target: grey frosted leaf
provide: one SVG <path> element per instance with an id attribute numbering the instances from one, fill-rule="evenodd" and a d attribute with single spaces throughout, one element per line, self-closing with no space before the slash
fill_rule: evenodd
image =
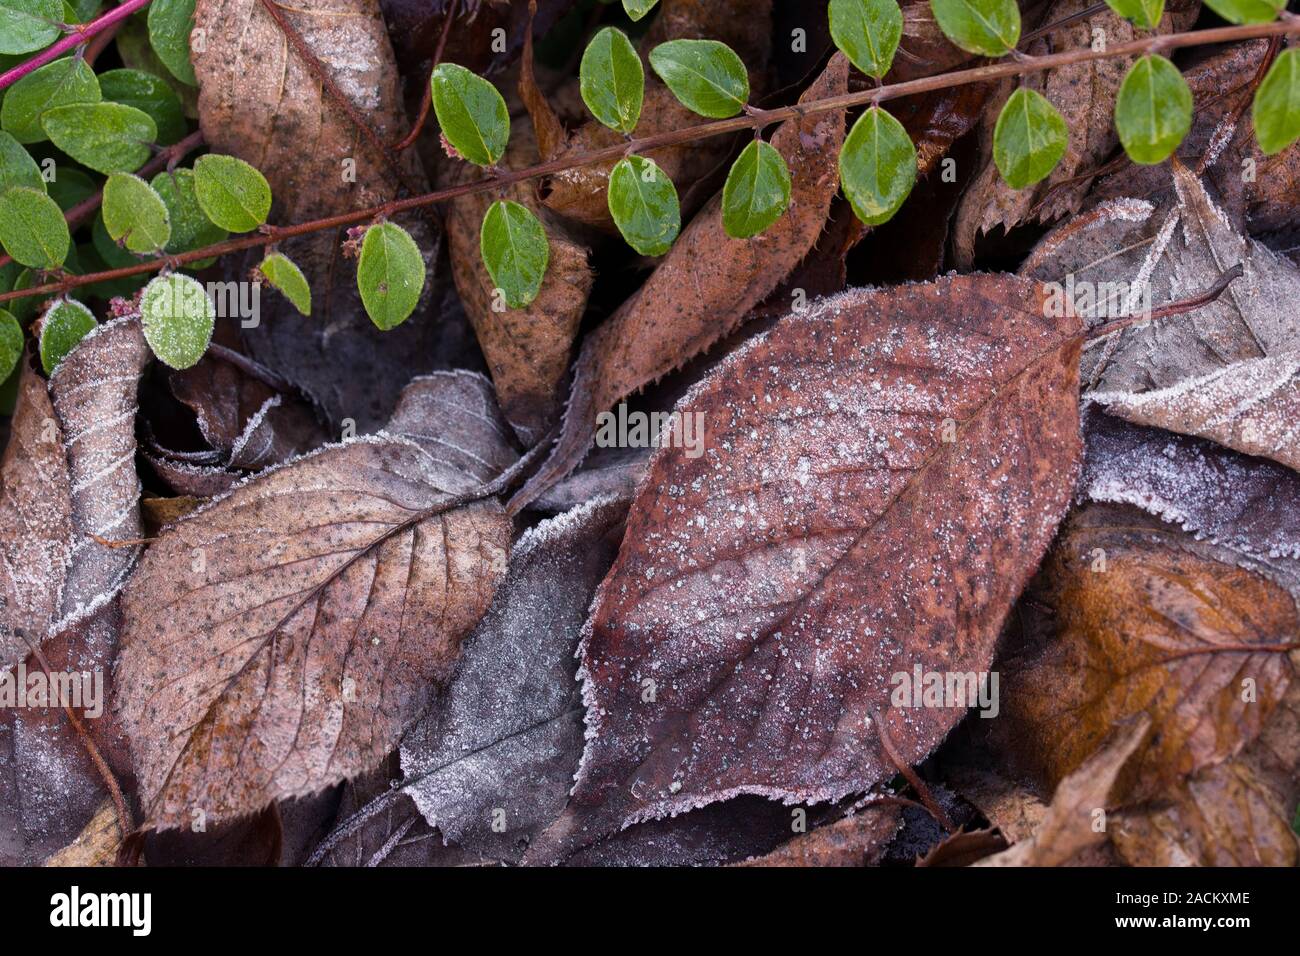
<path id="1" fill-rule="evenodd" d="M 432 458 L 452 473 L 471 476 L 480 483 L 489 481 L 514 464 L 518 456 L 509 437 L 511 433 L 498 408 L 490 381 L 479 373 L 458 370 L 437 372 L 414 379 L 403 392 L 386 429 L 389 434 L 415 441 Z"/>

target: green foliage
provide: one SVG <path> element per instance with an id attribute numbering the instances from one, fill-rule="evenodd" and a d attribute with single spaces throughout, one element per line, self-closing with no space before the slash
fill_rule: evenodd
<path id="1" fill-rule="evenodd" d="M 1051 103 L 1038 92 L 1022 87 L 1014 92 L 1002 109 L 995 127 L 993 145 L 993 156 L 998 169 L 1005 181 L 1014 189 L 1021 189 L 1038 182 L 1050 174 L 1064 154 L 1068 143 L 1068 129 L 1064 119 Z"/>
<path id="2" fill-rule="evenodd" d="M 24 54 L 40 50 L 56 40 L 60 34 L 59 22 L 65 19 L 62 0 L 0 0 L 0 54 Z"/>
<path id="3" fill-rule="evenodd" d="M 896 0 L 830 0 L 828 13 L 830 32 L 835 44 L 861 72 L 878 79 L 883 78 L 890 68 L 902 35 L 903 15 Z"/>
<path id="4" fill-rule="evenodd" d="M 494 166 L 504 153 L 510 134 L 510 119 L 504 99 L 490 82 L 455 64 L 441 64 L 432 72 L 431 91 L 434 108 L 444 139 L 463 159 L 480 166 Z"/>
<path id="5" fill-rule="evenodd" d="M 248 163 L 233 156 L 208 154 L 200 157 L 194 164 L 195 192 L 199 205 L 211 222 L 220 227 L 235 233 L 252 231 L 265 222 L 269 214 L 272 198 L 270 186 L 260 172 Z"/>
<path id="6" fill-rule="evenodd" d="M 0 195 L 0 244 L 15 261 L 35 269 L 53 269 L 63 264 L 68 254 L 70 243 L 69 232 L 60 207 L 43 191 L 21 186 L 11 188 Z"/>
<path id="7" fill-rule="evenodd" d="M 541 287 L 549 260 L 549 244 L 544 228 L 536 216 L 524 206 L 513 201 L 501 200 L 492 204 L 485 215 L 480 232 L 480 251 L 488 272 L 507 305 L 513 309 L 524 308 L 533 302 Z"/>
<path id="8" fill-rule="evenodd" d="M 116 69 L 100 74 L 98 78 L 103 99 L 134 107 L 149 115 L 154 120 L 157 130 L 157 142 L 161 145 L 171 145 L 185 136 L 186 126 L 181 100 L 169 84 L 160 77 L 139 70 L 127 69 Z"/>
<path id="9" fill-rule="evenodd" d="M 1180 72 L 1169 60 L 1157 55 L 1147 55 L 1136 61 L 1125 76 L 1117 97 L 1115 109 L 1115 125 L 1120 140 L 1130 159 L 1137 164 L 1150 165 L 1162 162 L 1172 154 L 1190 129 L 1192 121 L 1192 95 Z"/>
<path id="10" fill-rule="evenodd" d="M 580 67 L 580 92 L 585 104 L 599 122 L 628 135 L 635 129 L 642 109 L 645 84 L 644 70 L 638 54 L 625 34 L 611 26 L 598 31 L 584 52 Z"/>
<path id="11" fill-rule="evenodd" d="M 22 186 L 42 191 L 47 191 L 47 186 L 41 174 L 40 168 L 24 148 L 8 133 L 0 132 L 0 194 L 15 186 Z"/>
<path id="12" fill-rule="evenodd" d="M 225 240 L 230 235 L 227 231 L 209 220 L 198 202 L 195 185 L 195 174 L 191 169 L 182 169 L 157 173 L 149 183 L 166 205 L 171 226 L 171 236 L 165 247 L 166 253 L 177 254 L 202 248 Z M 204 259 L 190 263 L 189 267 L 196 270 L 204 268 L 216 260 Z"/>
<path id="13" fill-rule="evenodd" d="M 942 32 L 958 47 L 968 52 L 987 56 L 1000 57 L 1014 49 L 1019 40 L 1021 24 L 1019 9 L 1015 0 L 930 0 L 931 9 Z"/>
<path id="14" fill-rule="evenodd" d="M 9 133 L 20 143 L 29 144 L 45 141 L 48 137 L 41 125 L 41 118 L 45 111 L 52 108 L 77 103 L 91 103 L 100 101 L 102 97 L 100 85 L 92 69 L 79 57 L 64 57 L 38 68 L 18 81 L 8 90 L 0 107 L 0 128 Z"/>
<path id="15" fill-rule="evenodd" d="M 1300 49 L 1290 49 L 1281 53 L 1270 68 L 1255 94 L 1252 109 L 1252 116 L 1256 134 L 1261 149 L 1267 156 L 1279 152 L 1300 137 Z"/>
<path id="16" fill-rule="evenodd" d="M 724 229 L 731 238 L 744 239 L 760 234 L 780 218 L 789 205 L 791 193 L 791 177 L 786 162 L 778 150 L 766 142 L 754 139 L 742 152 L 730 170 L 723 191 L 722 205 Z"/>
<path id="17" fill-rule="evenodd" d="M 1224 19 L 1235 24 L 1272 22 L 1286 6 L 1286 0 L 1205 0 L 1207 6 Z"/>
<path id="18" fill-rule="evenodd" d="M 638 21 L 645 17 L 654 7 L 659 0 L 622 0 L 624 10 L 633 21 Z"/>
<path id="19" fill-rule="evenodd" d="M 41 320 L 39 343 L 38 349 L 42 366 L 47 375 L 51 374 L 57 366 L 96 325 L 95 317 L 86 306 L 73 299 L 60 299 L 49 308 Z"/>
<path id="20" fill-rule="evenodd" d="M 271 253 L 264 258 L 257 268 L 260 273 L 271 286 L 276 289 L 303 315 L 311 316 L 311 293 L 309 284 L 299 267 L 287 257 L 280 253 Z"/>
<path id="21" fill-rule="evenodd" d="M 140 299 L 140 310 L 144 336 L 151 349 L 158 358 L 173 369 L 191 368 L 201 359 L 210 341 L 215 322 L 215 307 L 202 284 L 191 277 L 179 273 L 154 278 L 145 286 Z"/>
<path id="22" fill-rule="evenodd" d="M 657 45 L 649 54 L 651 66 L 680 102 L 695 113 L 710 118 L 727 118 L 741 113 L 747 102 L 750 91 L 747 69 L 736 53 L 724 43 L 711 40 L 673 40 Z"/>
<path id="23" fill-rule="evenodd" d="M 388 221 L 369 227 L 363 239 L 357 273 L 358 288 L 367 314 L 379 329 L 387 331 L 404 322 L 414 311 L 425 283 L 426 266 L 415 240 L 401 227 Z"/>
<path id="24" fill-rule="evenodd" d="M 98 187 L 92 178 L 81 170 L 71 166 L 57 165 L 55 169 L 53 178 L 44 185 L 49 194 L 65 213 L 78 204 L 89 198 L 98 191 Z"/>
<path id="25" fill-rule="evenodd" d="M 161 196 L 143 179 L 128 173 L 113 173 L 106 181 L 103 191 L 103 219 L 107 233 L 114 240 L 123 244 L 131 252 L 143 254 L 160 251 L 166 246 L 171 236 L 171 227 L 168 209 Z"/>
<path id="26" fill-rule="evenodd" d="M 1120 16 L 1130 21 L 1140 28 L 1146 30 L 1153 30 L 1159 22 L 1163 13 L 1164 5 L 1164 0 L 1106 0 L 1107 5 Z"/>
<path id="27" fill-rule="evenodd" d="M 157 128 L 149 115 L 136 108 L 113 102 L 97 102 L 65 105 L 46 110 L 41 117 L 42 128 L 54 145 L 79 163 L 101 173 L 133 172 L 146 162 L 151 154 L 150 145 L 157 140 Z"/>
<path id="28" fill-rule="evenodd" d="M 190 58 L 189 40 L 193 25 L 195 0 L 152 0 L 147 15 L 148 34 L 154 52 L 175 78 L 190 86 L 198 85 Z"/>
<path id="29" fill-rule="evenodd" d="M 681 229 L 680 206 L 675 186 L 667 175 L 650 159 L 635 155 L 622 159 L 612 170 L 609 181 L 607 200 L 611 216 L 623 237 L 638 253 L 648 256 L 661 256 L 670 249 Z"/>
<path id="30" fill-rule="evenodd" d="M 859 219 L 867 225 L 878 225 L 891 219 L 911 192 L 917 177 L 917 160 L 915 148 L 902 124 L 890 114 L 878 107 L 870 107 L 855 123 L 845 141 L 839 160 L 841 182 L 845 194 Z"/>
<path id="31" fill-rule="evenodd" d="M 17 366 L 23 352 L 24 344 L 23 331 L 16 317 L 7 310 L 0 308 L 0 380 L 7 380 Z"/>

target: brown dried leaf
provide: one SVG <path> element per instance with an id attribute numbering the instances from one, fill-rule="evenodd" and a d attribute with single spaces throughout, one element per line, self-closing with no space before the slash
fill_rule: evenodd
<path id="1" fill-rule="evenodd" d="M 896 806 L 875 806 L 865 808 L 836 822 L 803 834 L 765 855 L 736 865 L 747 867 L 861 867 L 875 865 L 900 825 L 900 813 Z"/>
<path id="2" fill-rule="evenodd" d="M 117 852 L 121 844 L 120 830 L 114 806 L 110 800 L 105 800 L 74 841 L 45 860 L 43 865 L 50 867 L 107 867 L 115 865 Z"/>

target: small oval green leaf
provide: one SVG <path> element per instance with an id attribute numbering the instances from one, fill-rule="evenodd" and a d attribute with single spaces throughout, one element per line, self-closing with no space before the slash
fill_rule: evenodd
<path id="1" fill-rule="evenodd" d="M 1191 127 L 1193 102 L 1190 90 L 1178 69 L 1169 60 L 1157 55 L 1146 55 L 1135 62 L 1123 79 L 1115 105 L 1115 126 L 1122 145 L 1132 162 L 1144 165 L 1158 164 L 1168 158 L 1182 141 Z"/>
<path id="2" fill-rule="evenodd" d="M 198 203 L 194 171 L 187 169 L 177 169 L 170 172 L 159 172 L 149 183 L 166 205 L 171 226 L 171 236 L 165 247 L 167 253 L 176 254 L 197 249 L 220 242 L 228 237 L 228 231 L 210 221 Z M 198 271 L 215 260 L 205 259 L 190 263 L 188 267 Z"/>
<path id="3" fill-rule="evenodd" d="M 675 187 L 668 176 L 652 160 L 639 156 L 630 156 L 617 163 L 610 175 L 607 200 L 611 216 L 627 243 L 641 255 L 660 256 L 670 249 L 680 230 L 680 205 Z"/>
<path id="4" fill-rule="evenodd" d="M 510 128 L 509 114 L 504 99 L 493 84 L 461 66 L 441 63 L 432 73 L 431 92 L 435 112 L 444 138 L 460 157 L 479 166 L 493 166 L 500 160 L 508 143 Z"/>
<path id="5" fill-rule="evenodd" d="M 47 185 L 36 162 L 22 145 L 8 133 L 0 132 L 0 194 L 15 186 L 23 186 L 42 191 L 47 191 Z"/>
<path id="6" fill-rule="evenodd" d="M 39 343 L 38 349 L 43 369 L 48 376 L 57 366 L 97 324 L 92 312 L 84 305 L 73 299 L 59 299 L 49 308 L 41 319 Z"/>
<path id="7" fill-rule="evenodd" d="M 63 264 L 67 257 L 70 244 L 70 234 L 62 212 L 55 201 L 43 191 L 25 187 L 14 187 L 0 195 L 0 243 L 13 260 L 35 269 L 53 269 Z"/>
<path id="8" fill-rule="evenodd" d="M 100 101 L 102 97 L 100 86 L 92 69 L 79 57 L 66 57 L 42 66 L 18 81 L 7 92 L 0 106 L 0 126 L 20 143 L 28 144 L 45 141 L 47 137 L 40 121 L 45 111 L 54 107 L 78 103 L 91 103 Z"/>
<path id="9" fill-rule="evenodd" d="M 209 344 L 215 323 L 215 306 L 203 285 L 190 276 L 179 274 L 155 277 L 145 287 L 140 298 L 140 310 L 144 336 L 151 349 L 158 358 L 173 369 L 191 368 L 201 359 Z"/>
<path id="10" fill-rule="evenodd" d="M 1050 174 L 1062 157 L 1068 144 L 1068 129 L 1064 119 L 1051 103 L 1038 92 L 1022 87 L 1013 93 L 1001 111 L 994 130 L 993 153 L 995 163 L 1004 180 L 1014 189 L 1021 189 L 1040 181 Z"/>
<path id="11" fill-rule="evenodd" d="M 761 233 L 778 220 L 788 207 L 791 194 L 791 179 L 788 167 L 781 153 L 768 143 L 754 140 L 745 148 L 732 166 L 723 189 L 722 205 L 724 229 L 731 238 L 746 239 Z"/>
<path id="12" fill-rule="evenodd" d="M 76 161 L 100 173 L 133 172 L 146 162 L 152 154 L 151 145 L 157 140 L 157 129 L 151 117 L 142 111 L 119 103 L 97 102 L 60 106 L 45 111 L 41 118 L 42 127 L 53 144 Z"/>
<path id="13" fill-rule="evenodd" d="M 710 118 L 726 118 L 739 114 L 748 102 L 750 90 L 747 70 L 738 55 L 724 43 L 711 40 L 673 40 L 657 45 L 649 54 L 651 66 L 680 102 L 695 113 Z"/>
<path id="14" fill-rule="evenodd" d="M 1164 0 L 1105 0 L 1108 6 L 1117 14 L 1133 23 L 1142 30 L 1154 30 L 1163 15 Z"/>
<path id="15" fill-rule="evenodd" d="M 378 328 L 387 331 L 404 322 L 414 311 L 424 286 L 426 275 L 425 263 L 416 242 L 405 230 L 395 224 L 386 222 L 369 227 L 363 239 L 357 273 L 358 288 L 367 314 Z"/>
<path id="16" fill-rule="evenodd" d="M 180 81 L 190 86 L 198 85 L 190 57 L 189 40 L 194 23 L 195 0 L 152 0 L 147 17 L 147 24 L 150 43 L 158 57 L 171 73 Z"/>
<path id="17" fill-rule="evenodd" d="M 480 251 L 489 275 L 510 309 L 524 309 L 533 302 L 541 287 L 549 260 L 549 244 L 543 225 L 532 212 L 522 205 L 513 201 L 501 200 L 492 204 L 485 215 L 480 232 Z"/>
<path id="18" fill-rule="evenodd" d="M 896 0 L 829 0 L 829 25 L 832 38 L 835 44 L 861 72 L 879 79 L 888 72 L 902 36 L 903 26 L 903 14 Z"/>
<path id="19" fill-rule="evenodd" d="M 877 225 L 889 220 L 905 202 L 915 183 L 917 174 L 916 151 L 905 129 L 899 121 L 879 107 L 870 107 L 855 123 L 844 143 L 839 159 L 840 175 L 844 192 L 859 219 L 867 225 Z"/>
<path id="20" fill-rule="evenodd" d="M 659 0 L 622 0 L 624 9 L 631 20 L 638 21 L 645 17 L 655 6 Z"/>
<path id="21" fill-rule="evenodd" d="M 23 353 L 24 339 L 22 328 L 16 317 L 6 310 L 0 307 L 0 381 L 6 380 L 16 367 Z"/>
<path id="22" fill-rule="evenodd" d="M 1205 0 L 1207 6 L 1224 19 L 1234 24 L 1262 23 L 1274 21 L 1285 7 L 1287 0 Z"/>
<path id="23" fill-rule="evenodd" d="M 44 185 L 49 194 L 66 214 L 70 209 L 94 195 L 98 192 L 98 188 L 89 175 L 77 168 L 66 165 L 56 165 L 52 178 Z"/>
<path id="24" fill-rule="evenodd" d="M 645 84 L 644 70 L 639 56 L 626 35 L 622 31 L 606 26 L 595 35 L 584 52 L 580 67 L 580 94 L 595 118 L 607 127 L 629 134 L 635 129 L 642 110 Z"/>
<path id="25" fill-rule="evenodd" d="M 103 190 L 103 217 L 106 230 L 112 239 L 124 245 L 127 250 L 140 254 L 162 251 L 172 235 L 168 209 L 161 196 L 143 179 L 129 173 L 114 173 L 108 177 Z"/>
<path id="26" fill-rule="evenodd" d="M 157 142 L 161 145 L 171 145 L 183 137 L 187 129 L 181 100 L 174 89 L 163 79 L 152 74 L 132 69 L 115 69 L 100 74 L 98 78 L 103 99 L 134 107 L 146 113 L 154 120 L 157 130 Z"/>
<path id="27" fill-rule="evenodd" d="M 269 214 L 272 198 L 270 186 L 258 170 L 246 162 L 235 157 L 217 154 L 207 154 L 198 158 L 194 165 L 196 197 L 202 210 L 215 225 L 235 233 L 252 231 L 265 222 Z"/>
<path id="28" fill-rule="evenodd" d="M 1270 68 L 1255 94 L 1252 109 L 1253 122 L 1260 148 L 1267 156 L 1279 152 L 1300 137 L 1300 49 L 1290 49 L 1280 54 Z"/>
<path id="29" fill-rule="evenodd" d="M 958 47 L 968 52 L 987 56 L 1000 57 L 1014 49 L 1019 40 L 1021 25 L 1020 13 L 1015 0 L 930 0 L 931 9 L 942 32 Z"/>
<path id="30" fill-rule="evenodd" d="M 311 316 L 311 293 L 308 281 L 297 265 L 281 253 L 271 253 L 264 258 L 257 268 L 271 286 L 279 291 L 303 316 Z"/>
<path id="31" fill-rule="evenodd" d="M 60 34 L 59 23 L 65 18 L 61 0 L 0 0 L 0 54 L 24 54 L 42 49 L 57 39 Z"/>

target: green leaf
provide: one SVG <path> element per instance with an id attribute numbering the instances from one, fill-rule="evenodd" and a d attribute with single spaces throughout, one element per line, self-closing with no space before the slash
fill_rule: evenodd
<path id="1" fill-rule="evenodd" d="M 133 107 L 111 102 L 97 102 L 61 106 L 46 110 L 41 117 L 41 124 L 50 140 L 62 151 L 81 164 L 101 173 L 132 172 L 149 160 L 152 152 L 150 146 L 157 139 L 157 128 L 149 115 Z"/>
<path id="2" fill-rule="evenodd" d="M 0 128 L 9 133 L 20 143 L 29 144 L 44 141 L 48 138 L 40 122 L 45 110 L 75 103 L 91 103 L 100 101 L 102 97 L 99 83 L 92 69 L 79 57 L 65 57 L 42 66 L 18 81 L 8 90 L 0 107 Z"/>
<path id="3" fill-rule="evenodd" d="M 629 134 L 635 129 L 641 113 L 645 86 L 644 70 L 639 56 L 623 31 L 608 26 L 598 32 L 586 48 L 580 64 L 580 93 L 589 110 L 605 126 Z"/>
<path id="4" fill-rule="evenodd" d="M 1019 40 L 1021 26 L 1020 13 L 1015 0 L 930 0 L 931 9 L 940 28 L 950 41 L 965 51 L 986 56 L 1000 57 L 1014 49 Z"/>
<path id="5" fill-rule="evenodd" d="M 129 173 L 116 173 L 109 176 L 103 188 L 103 219 L 107 233 L 114 240 L 123 244 L 131 252 L 142 254 L 160 251 L 166 246 L 171 236 L 171 228 L 168 209 L 161 196 L 143 179 Z"/>
<path id="6" fill-rule="evenodd" d="M 494 166 L 503 154 L 509 139 L 510 119 L 504 99 L 491 83 L 463 67 L 453 64 L 440 64 L 432 73 L 431 92 L 434 108 L 444 139 L 463 159 L 480 166 Z"/>
<path id="7" fill-rule="evenodd" d="M 1038 92 L 1021 87 L 1008 99 L 999 116 L 994 131 L 993 154 L 996 165 L 1004 180 L 1014 189 L 1021 189 L 1038 182 L 1050 174 L 1064 154 L 1068 143 L 1068 128 L 1062 116 L 1048 100 Z"/>
<path id="8" fill-rule="evenodd" d="M 95 329 L 97 323 L 91 311 L 79 301 L 72 299 L 60 299 L 47 310 L 41 321 L 39 344 L 39 353 L 43 369 L 47 375 L 51 374 L 59 363 L 66 357 L 85 336 Z"/>
<path id="9" fill-rule="evenodd" d="M 54 175 L 45 186 L 49 194 L 66 214 L 70 209 L 94 195 L 98 190 L 96 184 L 84 171 L 71 166 L 59 165 L 54 168 Z"/>
<path id="10" fill-rule="evenodd" d="M 639 156 L 630 156 L 617 163 L 610 175 L 607 199 L 609 211 L 625 241 L 640 254 L 648 256 L 661 256 L 670 249 L 680 230 L 680 208 L 676 189 L 670 179 L 652 160 Z"/>
<path id="11" fill-rule="evenodd" d="M 189 40 L 193 25 L 195 0 L 152 0 L 147 16 L 147 23 L 150 42 L 158 57 L 172 74 L 180 81 L 192 87 L 198 84 L 190 59 Z"/>
<path id="12" fill-rule="evenodd" d="M 150 184 L 166 205 L 171 225 L 171 237 L 165 248 L 166 253 L 176 254 L 202 248 L 222 241 L 228 237 L 228 231 L 211 222 L 203 211 L 197 199 L 194 172 L 188 169 L 176 169 L 169 173 L 165 171 L 155 175 Z M 216 260 L 204 259 L 190 263 L 188 267 L 198 271 Z"/>
<path id="13" fill-rule="evenodd" d="M 47 191 L 47 186 L 41 174 L 40 167 L 23 146 L 7 133 L 0 132 L 0 195 L 13 186 L 23 186 L 42 191 Z"/>
<path id="14" fill-rule="evenodd" d="M 403 229 L 395 224 L 386 222 L 369 227 L 363 239 L 357 273 L 357 281 L 363 304 L 370 318 L 379 329 L 387 331 L 404 322 L 414 311 L 425 283 L 426 272 L 424 260 L 414 239 Z"/>
<path id="15" fill-rule="evenodd" d="M 480 249 L 483 260 L 495 286 L 501 293 L 507 305 L 514 310 L 524 308 L 533 302 L 541 287 L 549 260 L 549 244 L 543 225 L 529 209 L 514 201 L 502 200 L 493 203 L 485 215 L 480 232 Z"/>
<path id="16" fill-rule="evenodd" d="M 748 73 L 739 56 L 724 43 L 711 40 L 674 40 L 657 45 L 649 55 L 651 66 L 681 103 L 697 114 L 712 118 L 727 118 L 740 113 L 746 104 L 750 93 Z"/>
<path id="17" fill-rule="evenodd" d="M 130 69 L 118 69 L 108 71 L 99 75 L 100 90 L 104 99 L 134 107 L 146 113 L 154 120 L 157 130 L 157 142 L 161 145 L 171 145 L 183 137 L 187 129 L 181 99 L 168 83 L 161 78 L 142 71 Z"/>
<path id="18" fill-rule="evenodd" d="M 62 212 L 54 201 L 43 191 L 25 187 L 14 187 L 0 195 L 0 244 L 15 261 L 36 269 L 55 269 L 65 261 L 70 244 L 70 234 Z"/>
<path id="19" fill-rule="evenodd" d="M 1144 165 L 1158 164 L 1170 156 L 1181 142 L 1191 127 L 1193 102 L 1191 93 L 1180 72 L 1169 60 L 1157 55 L 1146 55 L 1135 62 L 1123 79 L 1115 105 L 1115 126 L 1122 145 L 1132 161 Z"/>
<path id="20" fill-rule="evenodd" d="M 16 367 L 23 353 L 24 339 L 22 328 L 16 317 L 4 309 L 0 307 L 0 380 L 6 380 Z"/>
<path id="21" fill-rule="evenodd" d="M 903 27 L 903 15 L 896 0 L 830 0 L 829 9 L 830 32 L 835 44 L 861 72 L 879 79 L 884 77 L 890 68 L 902 35 Z"/>
<path id="22" fill-rule="evenodd" d="M 192 277 L 180 274 L 155 277 L 145 286 L 140 299 L 140 310 L 144 336 L 154 354 L 167 365 L 176 369 L 185 369 L 193 366 L 201 359 L 209 344 L 215 323 L 215 307 L 204 286 Z"/>
<path id="23" fill-rule="evenodd" d="M 283 254 L 273 253 L 266 256 L 257 268 L 269 284 L 285 296 L 300 313 L 306 316 L 311 315 L 311 293 L 309 284 L 299 267 Z"/>
<path id="24" fill-rule="evenodd" d="M 1221 17 L 1233 24 L 1262 23 L 1274 21 L 1286 6 L 1286 0 L 1205 0 L 1206 4 Z"/>
<path id="25" fill-rule="evenodd" d="M 761 233 L 776 221 L 788 209 L 791 193 L 791 178 L 786 162 L 778 150 L 766 142 L 754 140 L 744 149 L 731 168 L 724 186 L 722 202 L 724 229 L 731 238 L 746 239 Z"/>
<path id="26" fill-rule="evenodd" d="M 1255 94 L 1252 110 L 1252 115 L 1257 139 L 1261 149 L 1267 155 L 1272 155 L 1287 147 L 1300 136 L 1300 49 L 1290 49 L 1280 54 L 1270 68 Z"/>
<path id="27" fill-rule="evenodd" d="M 657 4 L 658 0 L 623 0 L 623 8 L 631 20 L 638 21 L 642 19 Z"/>
<path id="28" fill-rule="evenodd" d="M 1153 30 L 1159 22 L 1162 16 L 1164 7 L 1164 0 L 1105 0 L 1108 6 L 1117 14 L 1133 23 L 1138 27 L 1145 30 Z"/>
<path id="29" fill-rule="evenodd" d="M 265 222 L 269 214 L 272 198 L 270 186 L 260 172 L 248 163 L 233 156 L 206 153 L 194 163 L 196 197 L 202 210 L 215 225 L 235 233 L 252 231 Z"/>
<path id="30" fill-rule="evenodd" d="M 0 0 L 0 54 L 23 54 L 40 50 L 56 40 L 61 35 L 59 24 L 64 15 L 62 0 Z"/>
<path id="31" fill-rule="evenodd" d="M 859 219 L 867 225 L 877 225 L 888 221 L 904 203 L 915 184 L 917 173 L 916 151 L 905 129 L 899 121 L 879 107 L 870 107 L 855 123 L 846 139 L 839 158 L 840 176 L 844 192 Z"/>

